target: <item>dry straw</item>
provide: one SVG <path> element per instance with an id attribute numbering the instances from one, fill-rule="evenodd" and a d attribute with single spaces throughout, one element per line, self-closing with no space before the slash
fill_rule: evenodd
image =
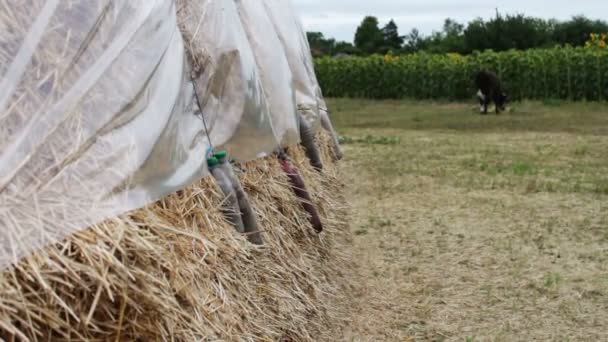
<path id="1" fill-rule="evenodd" d="M 255 247 L 227 224 L 218 209 L 221 199 L 219 191 L 209 177 L 152 205 L 104 222 L 22 261 L 15 267 L 2 273 L 0 283 L 1 336 L 6 340 L 55 341 L 161 341 L 248 340 L 275 341 L 282 338 L 294 340 L 331 340 L 339 337 L 341 327 L 347 318 L 346 310 L 350 288 L 348 247 L 350 240 L 346 223 L 347 212 L 338 170 L 332 160 L 329 137 L 321 135 L 320 143 L 326 168 L 321 174 L 311 167 L 301 149 L 290 149 L 295 165 L 300 168 L 323 218 L 326 230 L 318 236 L 312 229 L 275 157 L 246 163 L 241 179 L 255 206 L 266 243 L 263 247 Z"/>

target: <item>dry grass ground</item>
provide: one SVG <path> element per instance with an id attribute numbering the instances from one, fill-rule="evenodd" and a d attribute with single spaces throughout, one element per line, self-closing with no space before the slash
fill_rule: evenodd
<path id="1" fill-rule="evenodd" d="M 359 260 L 362 283 L 348 340 L 375 341 L 430 340 L 441 341 L 608 341 L 608 104 L 520 103 L 501 116 L 481 116 L 472 111 L 472 104 L 458 104 L 349 100 L 332 100 L 333 120 L 345 141 L 345 171 L 350 187 L 355 238 L 354 257 Z"/>

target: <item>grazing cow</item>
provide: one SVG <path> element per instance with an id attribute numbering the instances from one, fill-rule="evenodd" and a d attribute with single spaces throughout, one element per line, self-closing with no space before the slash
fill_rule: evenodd
<path id="1" fill-rule="evenodd" d="M 477 94 L 480 105 L 480 112 L 485 115 L 487 112 L 487 107 L 490 102 L 494 102 L 496 110 L 496 114 L 505 109 L 507 99 L 507 95 L 503 91 L 500 79 L 495 73 L 488 71 L 482 71 L 477 73 L 475 79 L 475 83 L 478 89 L 479 89 Z"/>

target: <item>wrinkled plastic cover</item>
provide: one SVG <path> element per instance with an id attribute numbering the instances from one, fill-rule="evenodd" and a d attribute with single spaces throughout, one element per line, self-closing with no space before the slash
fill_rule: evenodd
<path id="1" fill-rule="evenodd" d="M 242 23 L 253 51 L 261 79 L 265 97 L 269 105 L 270 114 L 278 141 L 284 147 L 299 143 L 299 135 L 296 104 L 296 93 L 294 89 L 294 81 L 288 60 L 277 32 L 263 5 L 260 1 L 242 0 L 235 0 Z"/>
<path id="2" fill-rule="evenodd" d="M 253 52 L 242 24 L 234 0 L 178 0 L 179 22 L 193 66 L 196 90 L 201 101 L 202 112 L 209 131 L 212 144 L 217 147 L 225 148 L 232 157 L 240 161 L 247 161 L 271 153 L 277 149 L 279 143 L 271 119 L 269 104 L 265 95 Z"/>
<path id="3" fill-rule="evenodd" d="M 326 107 L 315 73 L 313 60 L 310 48 L 305 31 L 299 18 L 290 0 L 260 0 L 268 14 L 275 27 L 288 60 L 294 81 L 294 86 L 296 93 L 296 100 L 299 112 L 302 114 L 315 130 L 319 128 L 320 117 L 319 110 Z M 243 0 L 241 1 L 251 3 L 251 1 Z"/>
<path id="4" fill-rule="evenodd" d="M 320 95 L 305 34 L 289 2 L 277 0 L 267 2 L 224 0 L 0 0 L 0 149 L 0 269 L 32 252 L 100 221 L 146 205 L 171 192 L 182 189 L 208 173 L 205 157 L 210 148 L 225 148 L 233 158 L 243 162 L 264 156 L 276 150 L 279 144 L 286 145 L 300 142 L 296 114 L 299 110 L 312 124 L 318 121 Z"/>
<path id="5" fill-rule="evenodd" d="M 205 173 L 201 158 L 208 149 L 201 120 L 192 113 L 192 90 L 188 83 L 183 42 L 176 24 L 175 5 L 172 0 L 68 0 L 0 0 L 0 128 L 0 267 L 4 267 L 38 248 L 59 241 L 74 232 L 104 219 L 144 205 L 173 190 L 185 187 Z"/>

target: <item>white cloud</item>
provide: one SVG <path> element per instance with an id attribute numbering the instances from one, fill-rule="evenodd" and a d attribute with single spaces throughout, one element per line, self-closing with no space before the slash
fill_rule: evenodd
<path id="1" fill-rule="evenodd" d="M 407 0 L 292 0 L 298 10 L 307 29 L 313 31 L 321 31 L 328 37 L 334 37 L 339 40 L 352 41 L 356 27 L 365 15 L 375 15 L 380 21 L 382 25 L 392 18 L 396 21 L 402 34 L 409 32 L 414 27 L 427 34 L 435 30 L 441 29 L 444 19 L 449 17 L 465 23 L 477 17 L 489 18 L 493 16 L 497 8 L 503 13 L 524 13 L 528 15 L 550 18 L 567 19 L 576 14 L 584 14 L 592 18 L 601 18 L 605 19 L 608 12 L 608 3 L 604 0 L 588 0 L 575 2 L 571 0 L 466 0 L 462 1 L 450 0 L 429 0 L 423 1 Z"/>

